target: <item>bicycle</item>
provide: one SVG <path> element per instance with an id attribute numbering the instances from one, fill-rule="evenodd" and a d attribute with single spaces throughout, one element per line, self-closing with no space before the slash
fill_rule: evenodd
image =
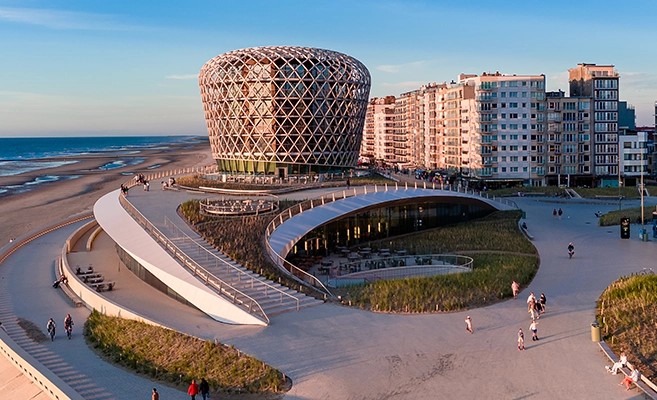
<path id="1" fill-rule="evenodd" d="M 72 325 L 66 325 L 65 328 L 66 334 L 69 340 L 71 339 L 72 333 Z"/>
<path id="2" fill-rule="evenodd" d="M 55 328 L 53 327 L 48 330 L 51 340 L 52 341 L 54 341 L 55 335 Z"/>

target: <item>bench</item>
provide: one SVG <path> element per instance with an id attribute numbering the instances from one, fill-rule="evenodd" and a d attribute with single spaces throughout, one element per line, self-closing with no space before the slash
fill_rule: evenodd
<path id="1" fill-rule="evenodd" d="M 110 291 L 114 290 L 115 284 L 115 282 L 99 282 L 97 283 L 93 283 L 88 285 L 93 288 L 98 292 L 106 291 Z"/>
<path id="2" fill-rule="evenodd" d="M 655 400 L 657 400 L 657 386 L 642 374 L 641 375 L 641 380 L 634 383 L 637 388 L 642 391 L 646 397 Z M 608 357 L 612 364 L 618 361 L 618 357 L 615 355 L 604 341 L 600 341 L 599 344 L 601 351 Z M 629 376 L 630 372 L 629 368 L 625 367 L 620 370 L 625 376 Z M 629 362 L 628 365 L 632 365 Z"/>

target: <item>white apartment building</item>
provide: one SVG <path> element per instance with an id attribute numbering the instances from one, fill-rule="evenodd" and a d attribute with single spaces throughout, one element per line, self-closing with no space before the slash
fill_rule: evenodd
<path id="1" fill-rule="evenodd" d="M 544 185 L 543 179 L 535 173 L 532 181 L 531 146 L 531 137 L 544 132 L 545 127 L 539 116 L 545 104 L 545 75 L 531 75 L 525 76 L 496 74 L 485 74 L 472 78 L 475 85 L 475 111 L 472 117 L 476 122 L 477 139 L 481 144 L 480 157 L 481 168 L 470 168 L 471 178 L 489 182 L 495 181 L 509 183 L 515 182 L 530 185 Z"/>
<path id="2" fill-rule="evenodd" d="M 394 150 L 394 128 L 395 96 L 387 96 L 383 98 L 372 98 L 368 106 L 361 148 L 361 156 L 388 164 L 397 163 Z"/>

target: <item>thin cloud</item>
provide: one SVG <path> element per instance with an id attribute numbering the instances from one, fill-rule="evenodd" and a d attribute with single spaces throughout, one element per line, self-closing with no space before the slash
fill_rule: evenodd
<path id="1" fill-rule="evenodd" d="M 388 89 L 392 89 L 404 91 L 418 89 L 427 82 L 419 81 L 404 81 L 400 82 L 393 83 L 383 82 L 380 86 Z"/>
<path id="2" fill-rule="evenodd" d="M 166 79 L 181 80 L 185 80 L 198 79 L 198 74 L 172 74 L 174 75 L 170 75 L 166 76 Z"/>
<path id="3" fill-rule="evenodd" d="M 409 63 L 400 64 L 394 65 L 381 65 L 376 67 L 376 69 L 385 72 L 391 73 L 395 73 L 410 69 L 419 68 L 423 67 L 427 62 L 423 60 L 421 61 L 417 61 Z"/>
<path id="4" fill-rule="evenodd" d="M 124 24 L 118 21 L 116 15 L 110 15 L 58 10 L 44 9 L 16 8 L 0 7 L 0 21 L 6 21 L 25 24 L 36 25 L 52 29 L 75 30 L 134 30 L 139 28 Z"/>

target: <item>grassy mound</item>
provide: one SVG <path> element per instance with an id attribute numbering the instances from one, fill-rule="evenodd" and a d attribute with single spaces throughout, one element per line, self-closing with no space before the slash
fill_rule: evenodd
<path id="1" fill-rule="evenodd" d="M 641 217 L 641 207 L 633 207 L 609 212 L 600 217 L 598 222 L 599 226 L 609 226 L 620 225 L 620 218 L 624 217 L 628 217 L 631 223 L 635 224 L 637 220 L 640 221 Z M 654 206 L 644 206 L 644 216 L 648 221 L 652 221 L 652 212 L 656 210 Z"/>
<path id="2" fill-rule="evenodd" d="M 280 392 L 284 385 L 284 379 L 279 371 L 252 357 L 240 353 L 236 349 L 196 338 L 174 331 L 131 320 L 106 316 L 94 310 L 84 327 L 84 333 L 88 343 L 111 361 L 139 373 L 147 375 L 157 380 L 186 388 L 193 379 L 206 378 L 214 392 L 240 392 L 271 393 Z"/>
<path id="3" fill-rule="evenodd" d="M 527 285 L 535 275 L 538 265 L 538 259 L 534 256 L 523 256 L 503 254 L 476 254 L 475 259 L 475 267 L 474 272 L 426 277 L 411 278 L 400 280 L 382 280 L 362 286 L 355 286 L 348 289 L 350 299 L 355 306 L 376 311 L 393 312 L 409 312 L 414 313 L 455 311 L 488 305 L 505 298 L 512 296 L 511 283 L 514 279 L 522 286 Z"/>
<path id="4" fill-rule="evenodd" d="M 468 253 L 474 258 L 474 271 L 469 273 L 380 281 L 346 288 L 344 295 L 355 306 L 376 311 L 395 312 L 439 312 L 459 310 L 487 305 L 511 296 L 511 281 L 516 280 L 522 287 L 527 285 L 534 277 L 539 264 L 536 248 L 519 232 L 517 223 L 522 211 L 506 211 L 494 213 L 483 219 L 389 240 L 393 249 L 441 249 L 445 252 Z"/>
<path id="5" fill-rule="evenodd" d="M 651 275 L 622 277 L 607 288 L 599 298 L 597 312 L 597 319 L 601 324 L 603 337 L 613 351 L 617 354 L 624 350 L 633 365 L 638 365 L 640 370 L 645 376 L 654 381 L 657 377 L 657 275 Z"/>

